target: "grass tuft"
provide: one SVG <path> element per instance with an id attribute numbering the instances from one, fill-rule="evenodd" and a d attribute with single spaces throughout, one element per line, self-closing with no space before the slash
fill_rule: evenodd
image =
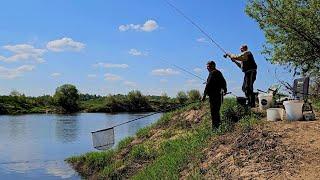
<path id="1" fill-rule="evenodd" d="M 117 148 L 119 150 L 121 150 L 127 147 L 134 139 L 134 137 L 127 137 L 125 138 L 118 143 Z"/>

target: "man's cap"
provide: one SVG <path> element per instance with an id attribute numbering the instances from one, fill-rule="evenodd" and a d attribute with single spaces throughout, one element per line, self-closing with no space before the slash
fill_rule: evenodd
<path id="1" fill-rule="evenodd" d="M 242 44 L 241 47 L 244 48 L 248 49 L 248 45 L 246 44 Z"/>
<path id="2" fill-rule="evenodd" d="M 208 60 L 207 65 L 214 67 L 216 66 L 216 63 L 213 61 L 209 61 Z"/>

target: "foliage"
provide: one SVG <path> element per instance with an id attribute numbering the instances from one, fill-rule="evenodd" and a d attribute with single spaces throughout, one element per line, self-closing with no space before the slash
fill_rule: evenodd
<path id="1" fill-rule="evenodd" d="M 149 146 L 141 144 L 138 145 L 132 148 L 131 152 L 130 153 L 130 157 L 131 157 L 138 160 L 147 160 L 156 158 L 157 154 L 157 150 L 156 152 L 155 149 Z"/>
<path id="2" fill-rule="evenodd" d="M 319 76 L 320 72 L 320 31 L 319 27 L 320 21 L 320 15 L 319 11 L 320 7 L 320 1 L 318 0 L 249 0 L 246 9 L 246 13 L 252 18 L 256 20 L 259 24 L 261 29 L 264 31 L 267 41 L 264 52 L 270 61 L 274 63 L 284 64 L 293 67 L 295 72 Z"/>
<path id="3" fill-rule="evenodd" d="M 188 98 L 187 94 L 183 91 L 179 91 L 177 94 L 176 98 L 178 102 L 178 103 L 183 104 L 187 102 Z"/>
<path id="4" fill-rule="evenodd" d="M 201 93 L 197 90 L 192 90 L 188 91 L 188 93 L 189 101 L 192 102 L 200 101 L 201 99 Z"/>
<path id="5" fill-rule="evenodd" d="M 239 122 L 240 127 L 246 130 L 250 129 L 252 127 L 262 121 L 259 121 L 259 117 L 255 115 L 251 114 L 253 115 L 249 115 L 242 117 L 240 121 Z"/>
<path id="6" fill-rule="evenodd" d="M 134 111 L 138 111 L 145 108 L 144 112 L 145 111 L 147 111 L 151 109 L 151 108 L 147 99 L 140 91 L 136 90 L 134 91 L 130 91 L 127 96 L 128 100 L 128 102 L 131 106 L 130 107 L 131 109 L 129 110 Z"/>
<path id="7" fill-rule="evenodd" d="M 150 134 L 151 126 L 147 126 L 147 127 L 142 128 L 138 130 L 136 134 L 137 136 L 137 137 L 141 138 L 145 138 L 143 137 L 148 138 L 149 138 Z"/>
<path id="8" fill-rule="evenodd" d="M 57 88 L 55 93 L 54 97 L 53 97 L 56 104 L 61 107 L 67 112 L 74 112 L 78 111 L 79 107 L 79 94 L 77 88 L 73 85 L 69 84 L 65 84 Z"/>
<path id="9" fill-rule="evenodd" d="M 320 99 L 318 98 L 319 99 L 314 99 L 313 102 L 313 104 L 316 110 L 319 111 L 320 111 Z"/>
<path id="10" fill-rule="evenodd" d="M 82 101 L 86 101 L 90 100 L 101 99 L 102 96 L 100 96 L 95 94 L 93 95 L 89 94 L 85 93 L 87 94 L 79 94 L 79 100 Z"/>
<path id="11" fill-rule="evenodd" d="M 237 103 L 235 98 L 226 98 L 224 101 L 224 102 L 221 107 L 221 116 L 222 122 L 229 123 L 233 123 L 237 122 L 243 117 L 251 114 L 251 112 L 249 109 L 242 106 Z"/>
<path id="12" fill-rule="evenodd" d="M 117 148 L 119 150 L 120 150 L 126 147 L 132 142 L 134 138 L 132 137 L 127 137 L 125 138 L 118 143 Z"/>

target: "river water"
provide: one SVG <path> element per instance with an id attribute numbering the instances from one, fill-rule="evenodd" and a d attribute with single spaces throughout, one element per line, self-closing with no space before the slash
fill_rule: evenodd
<path id="1" fill-rule="evenodd" d="M 97 130 L 110 127 L 123 122 L 142 116 L 147 114 L 130 114 L 126 113 L 116 114 L 92 113 L 81 113 L 72 115 L 37 114 L 13 116 L 0 116 L 0 179 L 56 179 L 81 179 L 63 160 L 74 155 L 79 155 L 91 151 L 96 151 L 92 146 L 91 132 Z M 161 114 L 158 114 L 127 124 L 115 128 L 115 143 L 128 136 L 134 135 L 137 130 L 154 122 L 160 118 Z"/>

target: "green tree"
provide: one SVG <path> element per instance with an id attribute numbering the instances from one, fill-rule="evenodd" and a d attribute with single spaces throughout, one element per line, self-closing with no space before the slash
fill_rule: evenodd
<path id="1" fill-rule="evenodd" d="M 69 84 L 65 84 L 57 88 L 55 93 L 54 97 L 53 97 L 56 104 L 61 107 L 67 112 L 69 113 L 78 111 L 79 109 L 79 94 L 77 88 L 73 85 Z"/>
<path id="2" fill-rule="evenodd" d="M 320 73 L 320 10 L 320 0 L 249 0 L 245 12 L 259 23 L 261 29 L 264 31 L 267 42 L 262 53 L 266 54 L 267 59 L 273 63 L 276 63 L 288 66 L 290 71 L 293 69 L 295 74 L 300 73 L 319 77 Z"/>
<path id="3" fill-rule="evenodd" d="M 201 100 L 201 95 L 199 91 L 194 89 L 195 90 L 192 90 L 188 91 L 188 96 L 190 101 L 193 102 Z"/>
<path id="4" fill-rule="evenodd" d="M 23 94 L 16 90 L 14 90 L 10 92 L 10 96 L 17 96 L 15 97 L 23 96 Z"/>
<path id="5" fill-rule="evenodd" d="M 140 109 L 143 111 L 152 109 L 151 108 L 149 102 L 145 96 L 139 91 L 137 90 L 133 90 L 128 93 L 127 98 L 129 102 L 131 105 L 131 109 L 132 111 L 136 111 Z"/>
<path id="6" fill-rule="evenodd" d="M 179 91 L 177 94 L 176 98 L 179 103 L 182 104 L 186 103 L 188 100 L 188 98 L 187 94 L 183 91 Z"/>
<path id="7" fill-rule="evenodd" d="M 169 103 L 170 99 L 170 97 L 168 97 L 167 93 L 162 93 L 160 97 L 160 101 L 161 105 L 164 105 Z"/>

